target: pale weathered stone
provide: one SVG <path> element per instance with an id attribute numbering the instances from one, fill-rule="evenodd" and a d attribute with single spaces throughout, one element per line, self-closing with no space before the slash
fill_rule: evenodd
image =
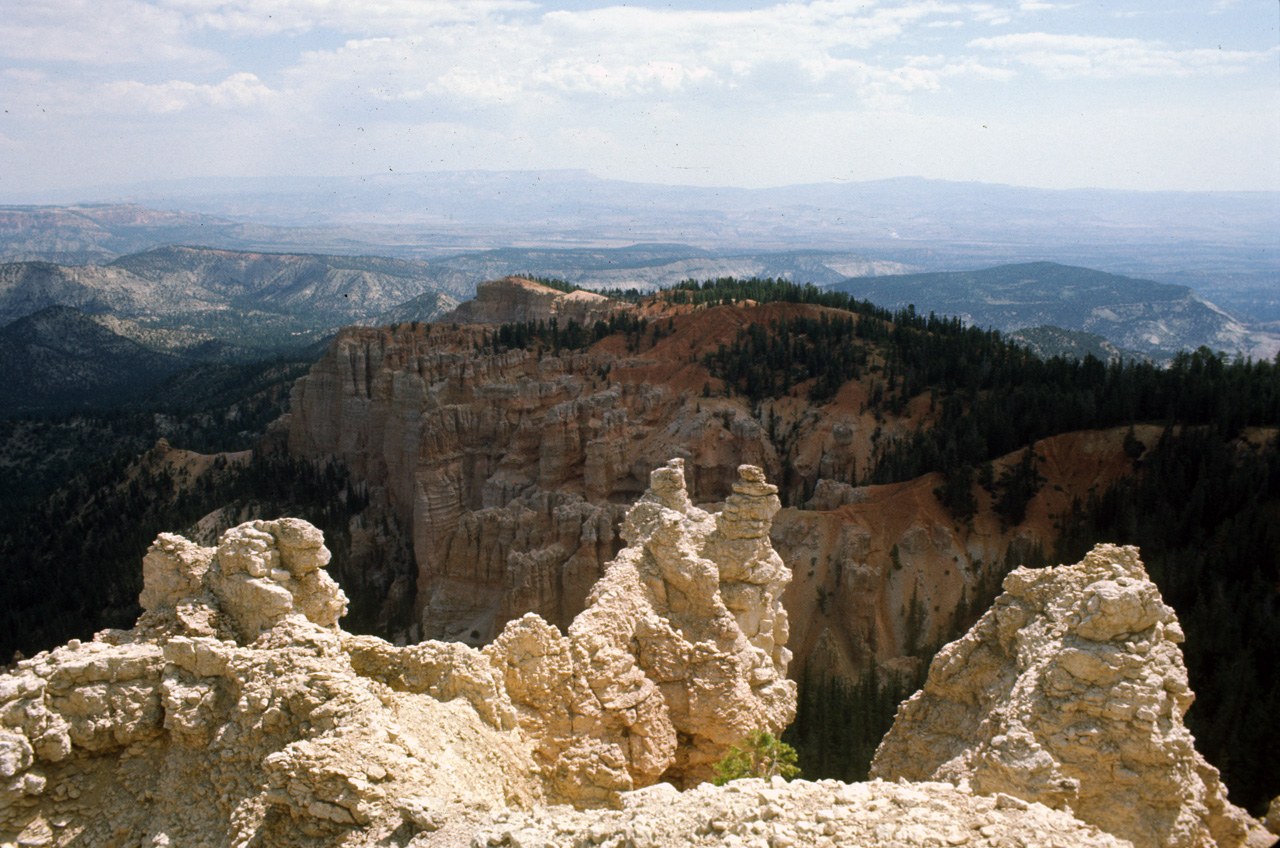
<path id="1" fill-rule="evenodd" d="M 508 277 L 502 279 L 479 283 L 475 298 L 460 304 L 453 310 L 437 319 L 440 324 L 498 324 L 558 320 L 563 327 L 571 319 L 587 326 L 605 317 L 620 304 L 598 293 L 583 290 L 567 293 L 518 277 Z"/>
<path id="2" fill-rule="evenodd" d="M 215 550 L 164 534 L 148 553 L 143 594 L 146 611 L 133 631 L 105 631 L 90 643 L 75 642 L 21 663 L 18 674 L 0 677 L 0 844 L 106 844 L 112 840 L 153 845 L 374 845 L 406 826 L 449 835 L 452 812 L 467 805 L 529 805 L 544 796 L 585 806 L 617 804 L 621 793 L 662 780 L 692 782 L 732 744 L 757 727 L 779 732 L 795 713 L 795 687 L 786 678 L 786 616 L 778 600 L 788 575 L 767 541 L 777 498 L 758 470 L 745 467 L 728 516 L 717 517 L 691 506 L 678 460 L 654 473 L 657 485 L 630 514 L 627 547 L 593 591 L 590 604 L 565 635 L 535 615 L 518 619 L 484 652 L 464 644 L 430 642 L 404 647 L 337 629 L 346 598 L 323 569 L 330 558 L 317 529 L 296 519 L 246 522 L 223 533 Z M 734 614 L 752 622 L 749 634 L 740 628 Z M 735 598 L 733 612 L 721 600 L 722 591 Z"/>
<path id="3" fill-rule="evenodd" d="M 329 557 L 319 530 L 296 519 L 245 524 L 224 533 L 217 551 L 165 534 L 153 545 L 144 568 L 144 615 L 133 631 L 105 631 L 92 642 L 70 644 L 22 662 L 17 674 L 0 676 L 0 845 L 90 845 L 325 846 L 381 844 L 407 821 L 423 827 L 435 820 L 416 799 L 435 798 L 444 805 L 530 804 L 542 796 L 531 759 L 505 692 L 485 656 L 467 646 L 430 644 L 398 649 L 369 637 L 351 637 L 335 628 L 346 598 L 322 569 Z"/>
<path id="4" fill-rule="evenodd" d="M 999 794 L 1072 810 L 1083 820 L 1132 841 L 1139 848 L 1227 847 L 1271 844 L 1258 823 L 1228 802 L 1217 772 L 1197 752 L 1182 719 L 1193 699 L 1178 645 L 1184 638 L 1174 615 L 1144 571 L 1135 548 L 1098 545 L 1080 564 L 1035 570 L 1019 568 L 1006 577 L 1003 594 L 965 637 L 945 647 L 935 658 L 923 690 L 903 704 L 872 765 L 873 776 L 914 780 L 945 780 L 969 786 L 981 794 Z"/>
<path id="5" fill-rule="evenodd" d="M 711 776 L 711 764 L 754 729 L 780 732 L 795 714 L 795 684 L 787 680 L 787 617 L 780 598 L 791 575 L 768 542 L 769 522 L 778 508 L 776 492 L 758 468 L 743 465 L 736 488 L 719 517 L 693 506 L 686 489 L 683 460 L 676 459 L 652 472 L 650 487 L 627 514 L 622 533 L 628 543 L 592 590 L 587 608 L 571 624 L 567 638 L 532 615 L 511 623 L 485 652 L 502 675 L 527 733 L 537 741 L 537 752 L 552 797 L 585 806 L 616 802 L 619 793 L 662 780 L 690 786 Z"/>
<path id="6" fill-rule="evenodd" d="M 705 784 L 679 794 L 662 785 L 623 794 L 621 810 L 580 812 L 563 807 L 528 812 L 508 811 L 474 821 L 467 829 L 467 843 L 447 833 L 424 833 L 413 839 L 412 848 L 517 848 L 521 846 L 612 846 L 616 848 L 786 848 L 854 848 L 858 846 L 1009 848 L 1023 845 L 1044 848 L 1132 848 L 1130 843 L 1073 818 L 1070 814 L 1033 803 L 999 809 L 993 800 L 946 784 L 904 785 L 877 781 L 849 786 L 832 781 L 795 781 L 777 786 L 749 778 L 718 787 Z"/>

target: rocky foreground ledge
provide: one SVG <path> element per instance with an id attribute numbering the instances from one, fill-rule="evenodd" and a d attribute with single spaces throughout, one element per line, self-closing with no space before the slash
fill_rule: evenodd
<path id="1" fill-rule="evenodd" d="M 682 793 L 664 783 L 623 796 L 624 810 L 586 813 L 561 808 L 501 813 L 476 830 L 469 848 L 516 848 L 520 846 L 611 846 L 615 848 L 676 848 L 680 846 L 755 848 L 886 846 L 970 846 L 974 848 L 1031 848 L 1118 848 L 1131 844 L 1075 819 L 1070 814 L 1009 796 L 977 797 L 968 791 L 943 783 L 890 783 L 879 780 L 849 785 L 834 781 L 783 781 L 777 777 L 770 783 L 757 779 L 735 781 L 721 788 L 707 784 Z M 412 843 L 420 848 L 461 844 L 422 837 Z"/>
<path id="2" fill-rule="evenodd" d="M 403 647 L 339 629 L 347 599 L 324 570 L 330 556 L 317 529 L 297 519 L 251 522 L 226 532 L 212 549 L 163 533 L 144 559 L 143 614 L 132 631 L 108 631 L 36 656 L 0 679 L 0 846 L 255 848 L 413 846 L 420 848 L 753 846 L 985 846 L 1009 848 L 1133 845 L 1268 847 L 1276 838 L 1227 801 L 1215 770 L 1197 756 L 1181 719 L 1191 699 L 1177 645 L 1182 633 L 1131 550 L 1102 545 L 1077 566 L 1012 573 L 991 612 L 935 660 L 926 689 L 904 705 L 874 764 L 885 780 L 855 784 L 743 780 L 718 788 L 704 782 L 728 747 L 758 728 L 779 732 L 795 715 L 795 685 L 786 678 L 788 621 L 780 599 L 790 577 L 767 537 L 779 500 L 759 469 L 745 465 L 720 514 L 691 504 L 679 459 L 652 473 L 650 489 L 629 511 L 622 531 L 627 542 L 565 634 L 533 614 L 514 621 L 484 650 L 438 641 Z"/>

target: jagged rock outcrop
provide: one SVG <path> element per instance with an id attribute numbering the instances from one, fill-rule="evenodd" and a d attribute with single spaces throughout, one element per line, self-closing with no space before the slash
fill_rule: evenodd
<path id="1" fill-rule="evenodd" d="M 929 414 L 927 398 L 912 403 L 905 417 L 879 420 L 869 407 L 868 386 L 852 381 L 826 404 L 809 404 L 804 391 L 756 404 L 725 392 L 705 368 L 705 358 L 753 324 L 818 319 L 827 313 L 815 305 L 774 303 L 746 308 L 669 309 L 652 314 L 637 346 L 634 334 L 617 333 L 585 349 L 507 348 L 495 344 L 493 327 L 439 325 L 344 329 L 291 395 L 287 450 L 298 459 L 340 462 L 367 491 L 373 507 L 393 516 L 413 554 L 413 580 L 400 583 L 413 626 L 399 625 L 406 640 L 453 639 L 479 646 L 495 639 L 506 623 L 532 611 L 564 631 L 586 604 L 587 592 L 622 546 L 620 527 L 627 508 L 645 491 L 650 472 L 674 456 L 683 458 L 689 495 L 696 504 L 715 504 L 730 496 L 739 464 L 759 465 L 774 482 L 785 483 L 784 500 L 809 509 L 784 509 L 775 519 L 771 541 L 795 576 L 784 599 L 792 615 L 795 668 L 854 677 L 871 663 L 907 665 L 912 652 L 947 635 L 954 610 L 986 592 L 990 577 L 1007 559 L 1052 544 L 1055 516 L 1070 508 L 1073 494 L 1106 487 L 1133 466 L 1121 448 L 1125 431 L 1070 434 L 1035 445 L 1047 482 L 1030 505 L 1026 523 L 1010 529 L 989 509 L 994 496 L 975 485 L 979 509 L 971 524 L 959 522 L 936 499 L 937 476 L 885 486 L 853 487 L 884 445 L 909 436 Z M 1157 428 L 1138 426 L 1136 438 L 1154 445 Z M 1018 457 L 994 462 L 995 478 Z"/>
<path id="2" fill-rule="evenodd" d="M 718 516 L 694 507 L 688 496 L 682 459 L 652 471 L 650 488 L 629 511 L 622 532 L 628 543 L 591 593 L 587 609 L 576 618 L 565 637 L 533 614 L 510 623 L 484 654 L 499 668 L 526 730 L 537 742 L 536 751 L 551 797 L 577 804 L 613 803 L 619 793 L 661 781 L 690 786 L 711 776 L 711 764 L 755 728 L 779 733 L 794 717 L 796 688 L 786 677 L 788 621 L 780 599 L 791 576 L 767 539 L 771 520 L 779 507 L 775 487 L 767 483 L 759 467 L 742 466 L 739 481 Z"/>
<path id="3" fill-rule="evenodd" d="M 674 455 L 685 457 L 689 488 L 699 502 L 718 502 L 730 493 L 738 464 L 779 465 L 759 425 L 735 414 L 714 415 L 710 408 L 689 418 L 675 412 L 689 405 L 681 393 L 639 381 L 610 382 L 602 376 L 621 362 L 616 355 L 569 352 L 539 356 L 523 349 L 477 356 L 473 345 L 483 337 L 466 328 L 406 328 L 344 331 L 329 352 L 293 390 L 288 450 L 302 458 L 336 457 L 410 530 L 415 561 L 418 629 L 409 638 L 451 638 L 479 644 L 491 641 L 506 622 L 531 611 L 564 629 L 584 607 L 587 592 L 623 545 L 617 531 L 628 506 L 646 489 L 649 472 Z"/>
<path id="4" fill-rule="evenodd" d="M 679 459 L 653 472 L 653 485 L 630 512 L 623 531 L 629 545 L 615 560 L 566 635 L 532 613 L 510 624 L 484 652 L 460 643 L 429 642 L 403 647 L 338 629 L 347 598 L 323 569 L 330 557 L 318 530 L 300 519 L 253 521 L 225 531 L 214 549 L 162 533 L 144 559 L 143 614 L 133 631 L 108 631 L 22 662 L 17 674 L 0 677 L 0 845 L 13 838 L 25 845 L 109 844 L 112 839 L 151 845 L 372 845 L 437 827 L 454 811 L 479 804 L 527 806 L 545 797 L 582 806 L 616 805 L 622 793 L 658 782 L 697 783 L 727 749 L 757 727 L 780 732 L 795 715 L 795 685 L 786 679 L 788 627 L 780 598 L 790 576 L 767 539 L 778 498 L 758 467 L 745 466 L 722 514 L 710 514 L 691 505 Z"/>
<path id="5" fill-rule="evenodd" d="M 1193 699 L 1178 643 L 1184 638 L 1175 616 L 1146 574 L 1135 548 L 1099 545 L 1078 564 L 1035 570 L 1018 568 L 1004 580 L 1004 592 L 967 635 L 943 649 L 934 660 L 924 689 L 903 704 L 872 765 L 872 776 L 953 782 L 983 794 L 1001 793 L 1059 808 L 1069 808 L 1083 820 L 1145 848 L 1265 846 L 1276 842 L 1255 820 L 1228 802 L 1217 771 L 1199 755 L 1182 719 Z"/>
<path id="6" fill-rule="evenodd" d="M 520 277 L 507 277 L 477 284 L 475 299 L 464 302 L 438 319 L 443 324 L 496 324 L 535 321 L 548 321 L 555 318 L 564 323 L 574 320 L 581 324 L 589 324 L 606 317 L 617 306 L 612 299 L 584 289 L 567 293 Z"/>
<path id="7" fill-rule="evenodd" d="M 1080 565 L 1012 573 L 996 606 L 967 637 L 941 652 L 925 689 L 905 704 L 875 763 L 877 773 L 946 783 L 737 782 L 721 789 L 701 782 L 728 746 L 756 728 L 780 731 L 795 714 L 795 685 L 786 680 L 788 620 L 780 599 L 791 575 L 768 540 L 779 499 L 759 468 L 745 465 L 720 514 L 693 506 L 679 458 L 652 472 L 650 486 L 623 521 L 626 542 L 566 634 L 532 614 L 511 622 L 484 651 L 457 642 L 398 646 L 337 628 L 346 599 L 322 569 L 329 555 L 316 528 L 296 519 L 251 522 L 226 531 L 213 549 L 164 533 L 147 554 L 139 625 L 42 653 L 0 679 L 0 845 L 361 846 L 396 844 L 432 848 L 544 845 L 854 845 L 1264 846 L 1274 840 L 1226 800 L 1215 771 L 1196 755 L 1180 718 L 1192 699 L 1176 644 L 1182 634 L 1131 549 L 1100 546 Z M 538 806 L 544 799 L 620 810 L 587 814 Z"/>
<path id="8" fill-rule="evenodd" d="M 440 805 L 531 803 L 542 796 L 525 740 L 515 725 L 513 710 L 484 656 L 463 645 L 399 648 L 345 634 L 335 626 L 347 599 L 322 569 L 330 557 L 316 528 L 297 519 L 251 522 L 225 532 L 216 548 L 202 548 L 174 535 L 161 534 L 144 561 L 143 615 L 132 631 L 107 631 L 20 663 L 16 674 L 0 677 L 0 844 L 49 845 L 299 846 L 376 844 L 402 827 L 420 827 Z"/>

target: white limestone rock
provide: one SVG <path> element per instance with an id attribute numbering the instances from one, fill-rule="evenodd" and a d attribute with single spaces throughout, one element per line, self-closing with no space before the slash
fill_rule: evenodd
<path id="1" fill-rule="evenodd" d="M 1099 545 L 1078 564 L 1037 570 L 1018 568 L 1004 580 L 1004 593 L 965 636 L 945 647 L 933 661 L 925 687 L 902 705 L 872 764 L 873 777 L 947 781 L 989 796 L 997 793 L 1074 811 L 1083 820 L 1145 848 L 1262 846 L 1274 843 L 1257 822 L 1228 802 L 1217 772 L 1197 752 L 1182 719 L 1193 700 L 1179 646 L 1184 637 L 1175 616 L 1146 575 L 1135 548 Z"/>
<path id="2" fill-rule="evenodd" d="M 637 848 L 847 848 L 862 846 L 1005 848 L 1009 846 L 1067 846 L 1074 848 L 1132 848 L 1132 844 L 1042 804 L 1007 804 L 944 783 L 902 784 L 879 781 L 848 785 L 832 781 L 767 782 L 748 778 L 720 787 L 704 784 L 680 793 L 663 784 L 624 794 L 621 810 L 580 812 L 560 806 L 531 812 L 505 811 L 486 820 L 468 822 L 469 842 L 457 838 L 463 834 L 423 834 L 412 840 L 411 848 L 516 848 L 520 846 L 610 846 Z"/>
<path id="3" fill-rule="evenodd" d="M 289 847 L 383 845 L 394 831 L 425 828 L 434 819 L 422 799 L 435 799 L 433 807 L 529 805 L 542 798 L 527 741 L 516 728 L 513 708 L 488 660 L 474 648 L 436 643 L 402 648 L 337 630 L 346 599 L 323 569 L 329 558 L 318 529 L 295 519 L 244 524 L 223 534 L 216 551 L 164 533 L 144 561 L 143 615 L 134 631 L 104 631 L 89 643 L 73 642 L 20 663 L 16 674 L 0 676 L 0 845 L 202 845 L 217 848 L 255 844 Z"/>
<path id="4" fill-rule="evenodd" d="M 621 533 L 628 543 L 590 593 L 588 605 L 563 635 L 532 614 L 511 623 L 485 652 L 505 682 L 526 733 L 534 740 L 550 797 L 580 806 L 616 804 L 621 793 L 662 781 L 689 786 L 711 777 L 711 765 L 754 729 L 780 732 L 795 716 L 795 684 L 786 679 L 788 622 L 780 598 L 791 576 L 767 539 L 771 520 L 779 508 L 776 490 L 755 466 L 744 466 L 722 513 L 716 516 L 694 506 L 689 499 L 680 458 L 652 471 L 650 487 L 628 513 Z"/>

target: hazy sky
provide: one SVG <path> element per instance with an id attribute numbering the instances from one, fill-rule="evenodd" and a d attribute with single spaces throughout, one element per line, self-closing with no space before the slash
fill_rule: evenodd
<path id="1" fill-rule="evenodd" d="M 910 176 L 1042 186 L 1213 190 L 1280 189 L 1280 4 L 1275 0 L 1080 0 L 1076 2 L 948 2 L 944 0 L 648 3 L 609 6 L 578 0 L 551 4 L 506 0 L 0 0 L 0 201 L 37 194 L 62 201 L 77 187 L 192 176 L 339 175 L 437 170 L 581 168 L 603 177 L 677 184 L 758 186 Z"/>

